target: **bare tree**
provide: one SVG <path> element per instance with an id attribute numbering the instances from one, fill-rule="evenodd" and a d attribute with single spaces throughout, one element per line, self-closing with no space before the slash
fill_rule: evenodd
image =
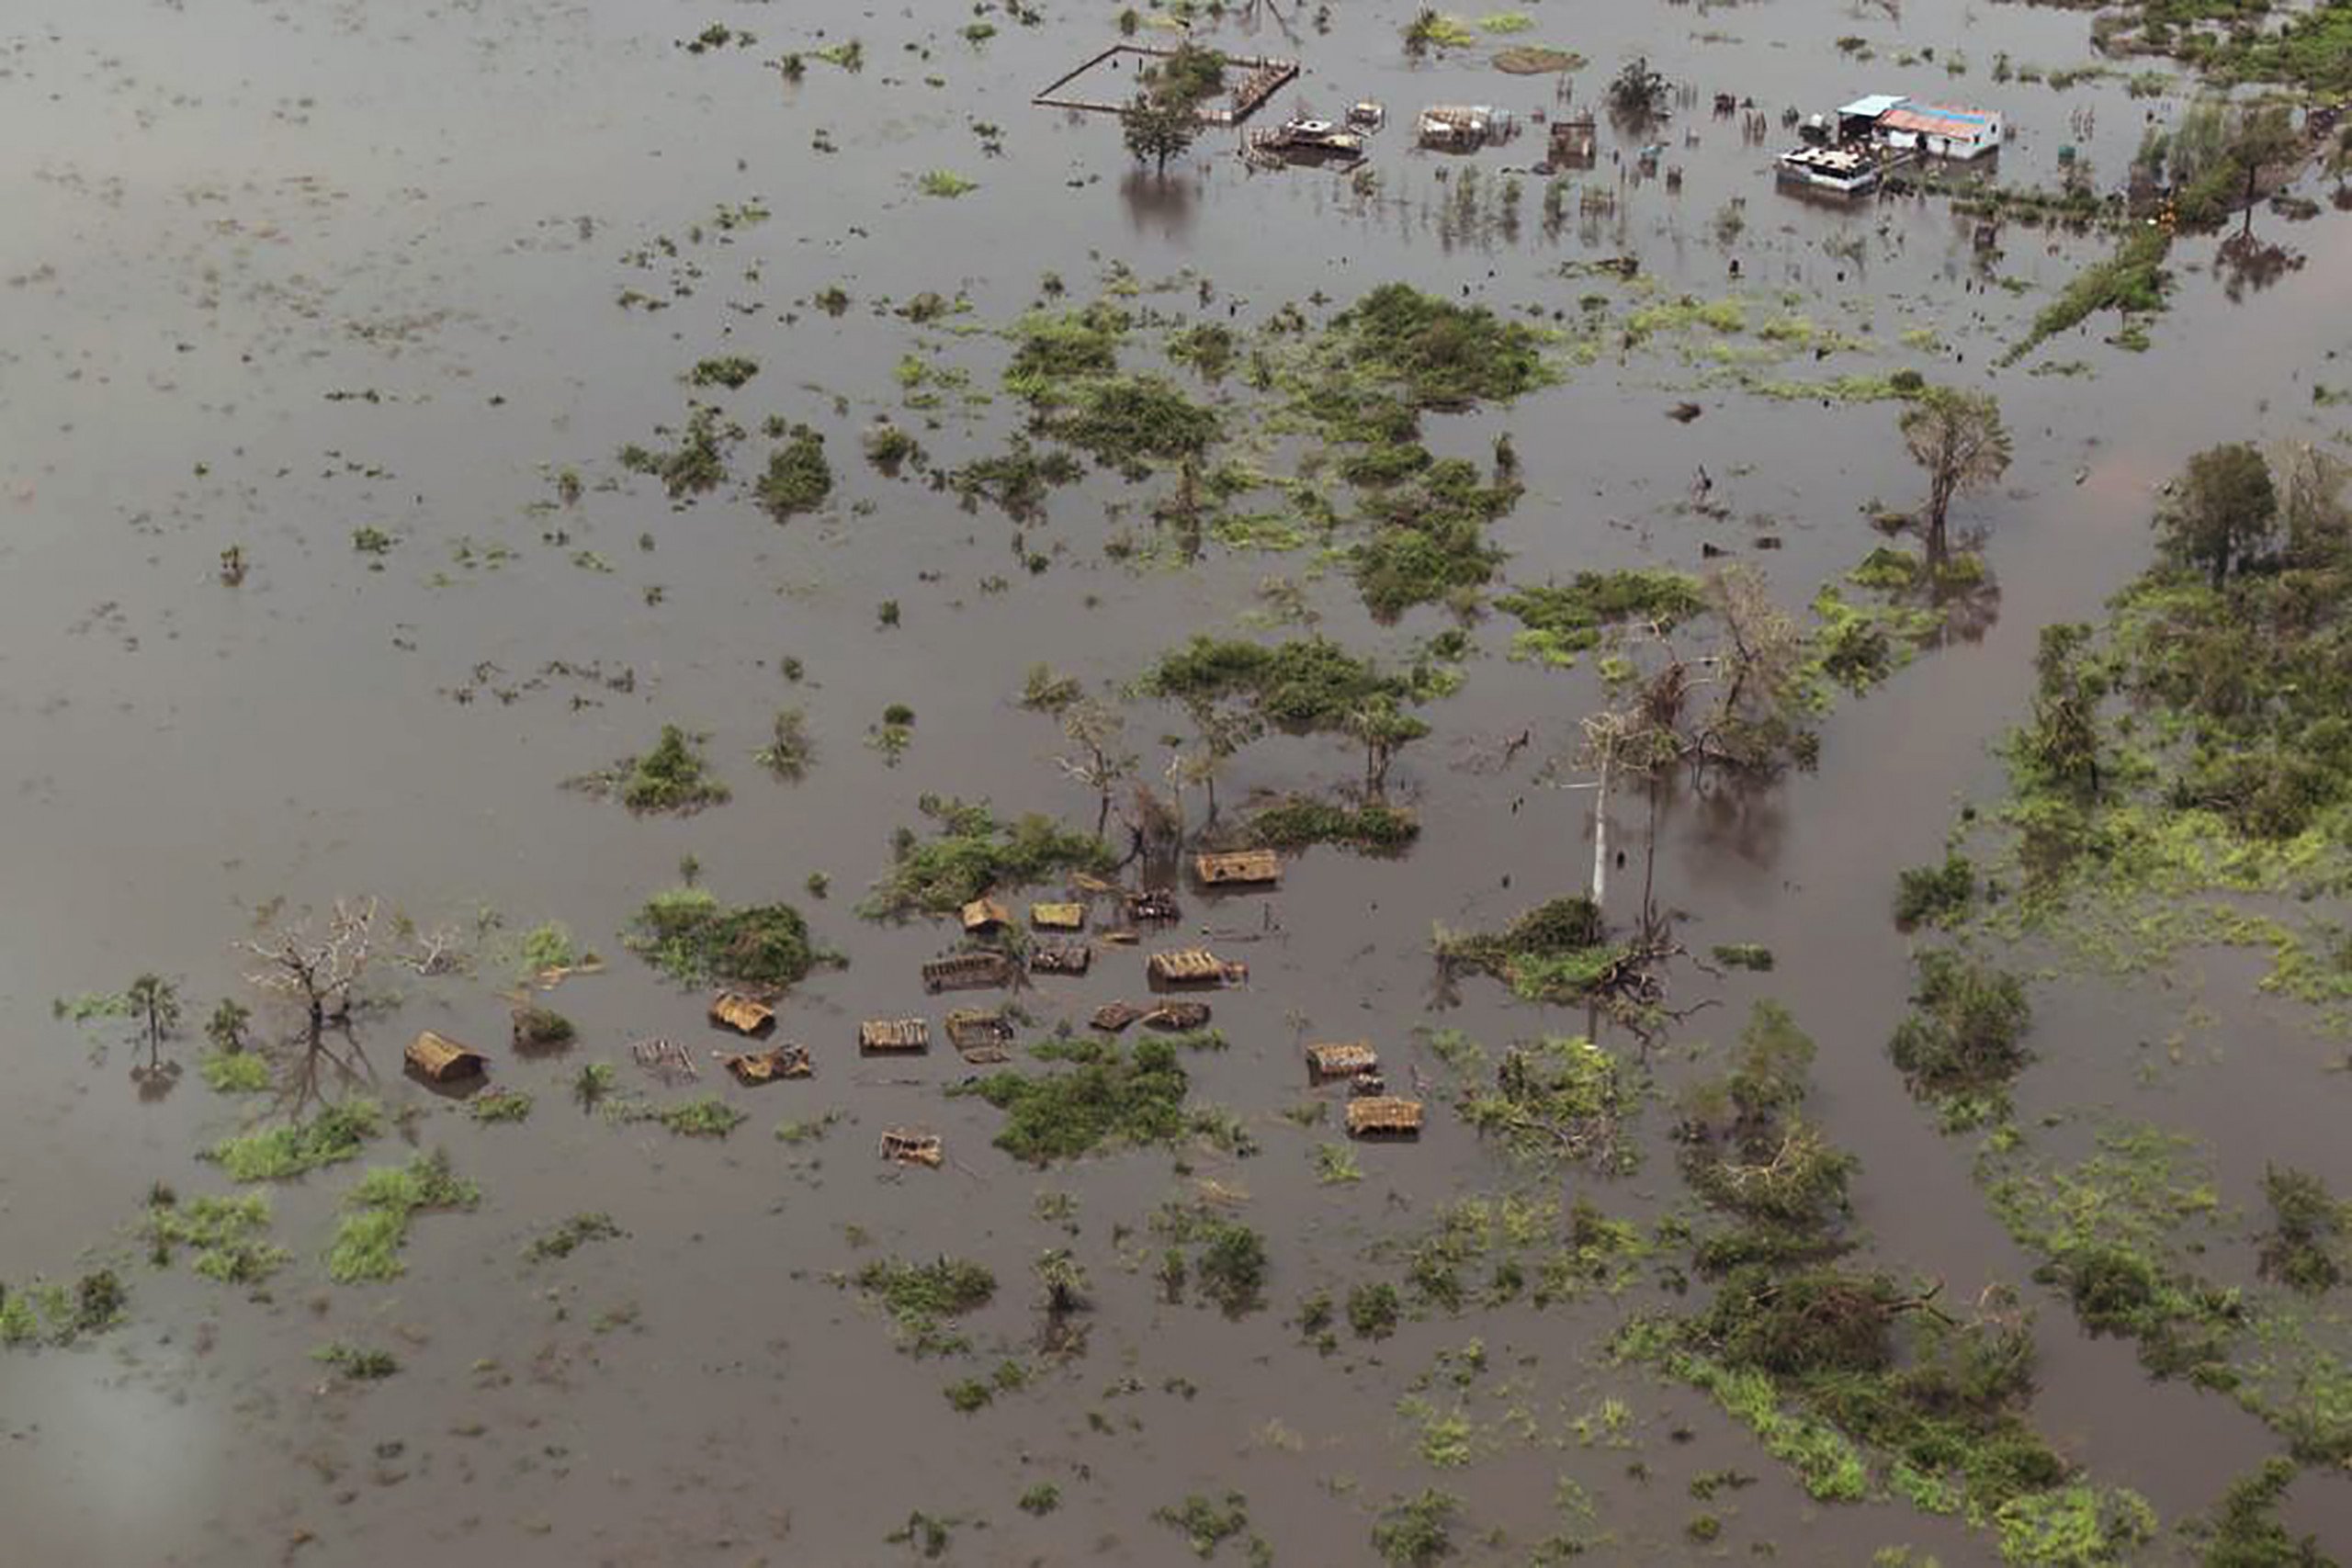
<path id="1" fill-rule="evenodd" d="M 321 1095 L 321 1080 L 330 1069 L 342 1082 L 355 1081 L 368 1076 L 368 1064 L 350 1026 L 356 987 L 387 942 L 379 925 L 380 900 L 372 897 L 363 899 L 337 899 L 323 921 L 305 916 L 237 946 L 260 964 L 245 976 L 259 990 L 293 1007 L 300 1021 L 297 1033 L 288 1043 L 289 1063 L 285 1089 L 297 1111 Z M 428 934 L 413 950 L 392 954 L 394 960 L 420 974 L 440 973 L 447 964 L 454 940 L 447 931 Z M 346 1050 L 339 1054 L 327 1041 L 331 1030 L 343 1036 Z"/>
<path id="2" fill-rule="evenodd" d="M 1993 396 L 1930 387 L 1906 406 L 1900 417 L 1899 427 L 1909 454 L 1928 474 L 1929 492 L 1925 513 L 1927 557 L 1930 568 L 1940 567 L 1949 557 L 1947 521 L 1950 505 L 1956 495 L 1989 487 L 2006 472 L 2011 460 L 2011 442 Z"/>
<path id="3" fill-rule="evenodd" d="M 1125 728 L 1124 717 L 1111 705 L 1091 698 L 1079 698 L 1063 708 L 1060 717 L 1063 735 L 1075 750 L 1055 760 L 1063 772 L 1098 792 L 1099 806 L 1097 836 L 1103 832 L 1118 785 L 1132 775 L 1138 761 L 1135 755 L 1121 749 Z"/>

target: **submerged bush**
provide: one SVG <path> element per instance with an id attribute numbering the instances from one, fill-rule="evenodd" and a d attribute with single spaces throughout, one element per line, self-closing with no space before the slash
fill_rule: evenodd
<path id="1" fill-rule="evenodd" d="M 681 886 L 654 896 L 639 910 L 624 942 L 658 969 L 684 986 L 715 982 L 757 987 L 787 987 L 804 978 L 818 961 L 800 913 L 784 902 L 727 909 L 707 890 Z"/>
<path id="2" fill-rule="evenodd" d="M 1912 1012 L 1898 1027 L 1890 1043 L 1891 1055 L 1917 1094 L 1936 1098 L 2002 1091 L 2028 1058 L 2021 1042 L 2031 1015 L 2021 979 L 1982 962 L 1950 951 L 1921 953 Z"/>
<path id="3" fill-rule="evenodd" d="M 382 1110 L 372 1100 L 356 1099 L 322 1108 L 308 1122 L 289 1122 L 229 1139 L 214 1146 L 209 1155 L 232 1179 L 241 1182 L 287 1179 L 322 1166 L 351 1159 L 384 1129 Z"/>
<path id="4" fill-rule="evenodd" d="M 790 426 L 786 442 L 771 456 L 766 469 L 754 487 L 757 502 L 778 523 L 822 505 L 831 493 L 834 479 L 823 450 L 823 436 L 805 424 Z"/>
<path id="5" fill-rule="evenodd" d="M 993 818 L 987 806 L 925 795 L 920 807 L 938 823 L 938 832 L 928 840 L 902 833 L 896 860 L 858 909 L 869 919 L 901 919 L 917 913 L 947 914 L 988 892 L 1025 886 L 1070 872 L 1105 873 L 1113 863 L 1109 848 L 1098 836 L 1060 829 L 1048 818 L 1033 813 L 1009 824 Z"/>
<path id="6" fill-rule="evenodd" d="M 1173 1143 L 1189 1129 L 1183 1104 L 1189 1083 L 1174 1045 L 1161 1039 L 1139 1041 L 1130 1054 L 1109 1043 L 1085 1041 L 1039 1048 L 1038 1055 L 1071 1064 L 1068 1070 L 1036 1076 L 1008 1070 L 985 1076 L 954 1092 L 976 1094 L 1007 1115 L 994 1144 L 1017 1158 L 1041 1165 L 1087 1155 L 1114 1142 L 1139 1145 Z"/>

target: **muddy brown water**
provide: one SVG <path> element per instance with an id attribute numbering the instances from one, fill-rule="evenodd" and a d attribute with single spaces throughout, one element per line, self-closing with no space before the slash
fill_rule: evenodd
<path id="1" fill-rule="evenodd" d="M 118 1029 L 53 1020 L 50 998 L 164 971 L 200 1006 L 241 988 L 232 946 L 259 908 L 371 891 L 424 919 L 553 917 L 615 960 L 557 995 L 584 1039 L 567 1060 L 505 1059 L 498 1079 L 535 1090 L 533 1119 L 481 1127 L 397 1075 L 399 1043 L 418 1027 L 502 1042 L 504 980 L 413 984 L 363 1036 L 389 1100 L 486 1201 L 420 1220 L 395 1286 L 326 1284 L 318 1258 L 348 1170 L 277 1193 L 277 1238 L 298 1253 L 265 1303 L 127 1261 L 128 1325 L 75 1349 L 0 1353 L 0 1560 L 26 1564 L 876 1562 L 912 1509 L 954 1521 L 950 1560 L 1174 1563 L 1191 1557 L 1150 1512 L 1192 1492 L 1247 1494 L 1251 1522 L 1284 1562 L 1363 1562 L 1380 1503 L 1440 1485 L 1462 1497 L 1472 1560 L 1518 1561 L 1556 1530 L 1619 1561 L 1680 1561 L 1703 1506 L 1738 1554 L 1855 1562 L 1905 1541 L 1952 1563 L 1991 1560 L 1988 1538 L 1888 1503 L 1807 1504 L 1782 1467 L 1691 1392 L 1606 1363 L 1605 1343 L 1646 1296 L 1413 1322 L 1326 1359 L 1283 1322 L 1302 1294 L 1392 1273 L 1370 1247 L 1512 1179 L 1442 1114 L 1408 1146 L 1363 1147 L 1362 1184 L 1318 1186 L 1297 1099 L 1300 1037 L 1458 1028 L 1489 1043 L 1586 1025 L 1477 983 L 1434 994 L 1431 923 L 1472 925 L 1583 884 L 1591 799 L 1535 778 L 1599 688 L 1504 659 L 1506 623 L 1396 767 L 1425 825 L 1397 862 L 1316 851 L 1280 892 L 1188 901 L 1186 928 L 1246 933 L 1248 988 L 1216 998 L 1231 1051 L 1190 1062 L 1199 1095 L 1248 1117 L 1261 1152 L 1184 1157 L 1244 1190 L 1272 1254 L 1269 1310 L 1233 1322 L 1158 1299 L 1149 1212 L 1191 1189 L 1166 1152 L 1034 1172 L 989 1146 L 993 1112 L 941 1094 L 958 1060 L 860 1064 L 854 1021 L 920 998 L 944 927 L 872 925 L 850 910 L 927 790 L 1091 818 L 1092 801 L 1051 766 L 1052 726 L 1014 704 L 1025 671 L 1121 682 L 1194 629 L 1235 631 L 1276 572 L 1305 581 L 1323 627 L 1356 646 L 1396 651 L 1449 623 L 1424 610 L 1393 628 L 1364 617 L 1341 574 L 1268 554 L 1133 569 L 1104 557 L 1151 489 L 1100 475 L 1056 494 L 1025 548 L 1051 564 L 1031 575 L 1012 527 L 857 457 L 918 342 L 989 387 L 988 340 L 920 333 L 876 310 L 922 290 L 968 296 L 971 323 L 1002 323 L 1057 273 L 1074 300 L 1121 263 L 1141 280 L 1202 276 L 1136 302 L 1219 321 L 1401 277 L 1439 294 L 1573 313 L 1590 283 L 1561 264 L 1631 253 L 1677 292 L 1734 288 L 1710 221 L 1745 201 L 1741 287 L 1880 344 L 1873 364 L 1997 390 L 2018 436 L 2000 494 L 1970 504 L 2001 584 L 1999 615 L 1824 728 L 1820 770 L 1735 807 L 1679 802 L 1660 821 L 1656 885 L 1691 942 L 1760 942 L 1770 976 L 1678 983 L 1719 1000 L 1659 1049 L 1669 1085 L 1758 996 L 1785 998 L 1821 1043 L 1817 1109 L 1862 1165 L 1859 1217 L 1886 1263 L 1944 1280 L 1955 1300 L 2030 1268 L 1985 1212 L 1962 1141 L 1939 1138 L 1883 1055 L 1905 993 L 1904 941 L 1885 918 L 1893 873 L 1937 854 L 1957 801 L 1997 783 L 1990 745 L 2021 709 L 2037 627 L 2094 612 L 2144 558 L 2151 489 L 2198 446 L 2246 434 L 2333 437 L 2310 385 L 2342 376 L 2352 226 L 2262 220 L 2312 259 L 2233 304 L 2210 275 L 2211 241 L 2184 242 L 2179 297 L 2144 355 L 2098 342 L 2105 322 L 2051 345 L 2093 377 L 1989 371 L 2041 300 L 2103 243 L 2011 228 L 1998 268 L 2031 291 L 1979 286 L 1967 234 L 1939 205 L 1838 211 L 1777 198 L 1764 172 L 1781 106 L 1826 107 L 1865 89 L 1975 99 L 2019 126 L 2003 176 L 2053 181 L 2062 143 L 2119 179 L 2144 118 L 2181 106 L 2127 98 L 2119 81 L 2065 92 L 1988 78 L 1997 51 L 2045 67 L 2086 56 L 2082 17 L 2014 7 L 1530 6 L 1587 98 L 1634 51 L 1701 91 L 1667 136 L 1681 190 L 1626 188 L 1618 219 L 1545 235 L 1529 179 L 1519 234 L 1443 216 L 1468 162 L 1409 152 L 1400 125 L 1425 100 L 1545 107 L 1551 85 L 1487 70 L 1476 54 L 1408 66 L 1395 45 L 1405 6 L 1333 6 L 1330 30 L 1216 35 L 1306 61 L 1308 105 L 1382 98 L 1374 197 L 1305 171 L 1254 175 L 1206 137 L 1164 180 L 1135 174 L 1107 123 L 1029 108 L 1035 87 L 1112 35 L 1104 6 L 1053 5 L 974 46 L 957 8 L 73 5 L 17 0 L 0 19 L 0 1278 L 70 1273 L 125 1232 L 156 1180 L 216 1190 L 191 1156 L 238 1121 L 193 1075 L 142 1100 Z M 1498 536 L 1511 577 L 1656 562 L 1696 568 L 1745 525 L 1709 525 L 1679 504 L 1702 462 L 1736 518 L 1762 513 L 1786 541 L 1757 558 L 1799 604 L 1873 543 L 1860 512 L 1917 492 L 1885 406 L 1773 402 L 1699 378 L 1669 351 L 1602 361 L 1505 412 L 1430 423 L 1438 449 L 1478 456 L 1512 433 L 1530 488 Z M 2208 1139 L 2230 1202 L 2276 1151 L 2342 1182 L 2343 1075 L 2222 955 L 2158 986 L 2049 991 L 2027 1106 L 2116 1105 Z M 580 1062 L 658 1032 L 708 1049 L 699 1001 L 619 953 L 617 932 L 685 854 L 723 898 L 785 896 L 851 961 L 795 995 L 786 1031 L 817 1047 L 814 1080 L 718 1089 L 753 1119 L 723 1144 L 606 1123 L 564 1091 Z M 2151 1383 L 2053 1303 L 2034 1417 L 2098 1479 L 2144 1491 L 2168 1521 L 2207 1506 L 2276 1438 L 2222 1401 Z M 724 401 L 825 431 L 840 483 L 831 504 L 781 529 L 728 493 L 675 511 L 612 454 L 682 414 L 694 360 L 749 354 L 761 376 Z M 996 1271 L 998 1300 L 969 1321 L 983 1355 L 928 1361 L 831 1276 L 865 1260 L 955 1252 Z M 939 1391 L 1021 1353 L 1035 1331 L 1030 1260 L 1069 1245 L 1099 1294 L 1086 1355 L 970 1417 Z M 665 719 L 708 731 L 732 804 L 653 821 L 556 786 L 643 746 Z M 1395 1409 L 1442 1350 L 1483 1336 L 1489 1371 L 1465 1395 L 1476 1461 L 1435 1470 Z M 1656 1107 L 1631 1177 L 1559 1179 L 1613 1214 L 1657 1215 L 1678 1200 Z M 1265 742 L 1244 754 L 1221 794 L 1350 779 L 1340 747 Z M 1027 999 L 1045 1021 L 1140 989 L 1140 959 L 1108 953 Z M 820 750 L 807 782 L 768 781 L 749 761 L 778 705 L 804 706 Z M 2132 1066 L 2201 982 L 2214 1046 L 2140 1086 Z M 565 1214 L 608 1210 L 627 1239 L 526 1267 L 521 1249 Z M 1013 419 L 1000 402 L 918 434 L 942 463 L 996 447 Z M 309 1353 L 334 1338 L 394 1348 L 401 1375 L 355 1389 Z M 956 1163 L 939 1174 L 880 1168 L 881 1127 L 942 1133 Z M 2293 1520 L 2352 1552 L 2352 1491 L 2306 1482 Z M 763 63 L 786 49 L 863 40 L 853 74 Z M 918 712 L 902 762 L 862 744 L 882 708 Z M 1704 100 L 1736 91 L 1775 117 L 1764 149 Z M 635 672 L 633 692 L 560 676 L 498 696 L 554 661 Z M 675 42 L 712 20 L 760 36 L 698 56 Z M 823 1142 L 787 1149 L 777 1122 L 838 1111 Z M 1483 183 L 1535 156 L 1535 137 L 1475 159 Z M 1727 1467 L 1757 1478 L 1711 1506 L 1688 1481 Z M 1468 764 L 1531 727 L 1536 741 L 1502 773 Z M 1076 1237 L 1033 1211 L 1041 1191 L 1077 1199 Z M 922 172 L 979 182 L 956 199 L 918 193 Z M 1012 1500 L 1042 1480 L 1062 1508 L 1034 1519 Z M 578 506 L 550 508 L 553 471 L 588 482 Z M 1146 743 L 1182 720 L 1138 707 L 1131 737 Z M 769 209 L 723 242 L 718 209 Z M 399 541 L 372 570 L 352 530 Z M 214 576 L 239 545 L 253 564 L 236 589 Z M 1590 1496 L 1589 1519 L 1558 1506 L 1564 1477 Z M 1879 58 L 1858 63 L 1829 40 L 1859 33 Z M 1706 410 L 1687 428 L 1660 415 L 1690 395 Z M 1612 910 L 1630 914 L 1634 872 L 1618 874 Z"/>

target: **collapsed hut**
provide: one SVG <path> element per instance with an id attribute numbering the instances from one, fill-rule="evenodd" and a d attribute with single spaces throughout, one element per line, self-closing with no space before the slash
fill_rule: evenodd
<path id="1" fill-rule="evenodd" d="M 1194 858 L 1194 871 L 1199 881 L 1205 886 L 1265 886 L 1280 883 L 1283 873 L 1279 855 L 1270 848 L 1216 853 L 1203 852 Z"/>
<path id="2" fill-rule="evenodd" d="M 1421 1101 L 1392 1096 L 1367 1096 L 1349 1100 L 1346 1110 L 1346 1127 L 1350 1135 L 1359 1138 L 1413 1138 L 1419 1136 L 1424 1110 Z"/>
<path id="3" fill-rule="evenodd" d="M 708 1018 L 713 1024 L 747 1036 L 756 1035 L 774 1025 L 775 1014 L 774 1007 L 745 994 L 731 990 L 719 992 L 708 1005 Z"/>
<path id="4" fill-rule="evenodd" d="M 1017 973 L 1012 959 L 1004 953 L 991 952 L 956 954 L 927 962 L 922 967 L 922 977 L 926 989 L 935 993 L 943 990 L 1009 986 Z"/>
<path id="5" fill-rule="evenodd" d="M 1012 917 L 1006 906 L 992 898 L 982 897 L 964 905 L 961 910 L 961 919 L 964 930 L 968 933 L 978 933 L 996 931 L 1009 924 Z"/>
<path id="6" fill-rule="evenodd" d="M 1311 1081 L 1318 1084 L 1354 1077 L 1363 1073 L 1377 1072 L 1378 1055 L 1367 1040 L 1355 1042 L 1314 1043 L 1306 1046 L 1305 1053 Z"/>
<path id="7" fill-rule="evenodd" d="M 905 1165 L 916 1165 L 935 1170 L 944 1164 L 944 1144 L 937 1134 L 908 1128 L 894 1128 L 884 1131 L 879 1136 L 878 1157 L 889 1162 Z"/>
<path id="8" fill-rule="evenodd" d="M 1090 1018 L 1091 1027 L 1112 1033 L 1119 1033 L 1147 1015 L 1147 1011 L 1122 999 L 1100 1006 Z"/>
<path id="9" fill-rule="evenodd" d="M 752 1054 L 713 1052 L 713 1055 L 745 1087 L 757 1087 L 789 1078 L 805 1078 L 813 1076 L 813 1067 L 807 1046 L 785 1042 Z"/>
<path id="10" fill-rule="evenodd" d="M 1084 976 L 1091 967 L 1091 950 L 1085 942 L 1040 943 L 1032 949 L 1029 961 L 1031 973 L 1046 975 Z"/>
<path id="11" fill-rule="evenodd" d="M 1140 1020 L 1145 1027 L 1169 1032 L 1186 1032 L 1207 1026 L 1213 1014 L 1209 1004 L 1198 1001 L 1184 1000 L 1166 1003 L 1141 1013 Z"/>
<path id="12" fill-rule="evenodd" d="M 1152 954 L 1148 961 L 1148 976 L 1154 984 L 1167 986 L 1193 986 L 1212 987 L 1246 981 L 1249 973 L 1245 964 L 1221 960 L 1204 949 L 1183 949 Z"/>
<path id="13" fill-rule="evenodd" d="M 1181 909 L 1172 893 L 1166 889 L 1145 889 L 1127 894 L 1125 901 L 1129 919 L 1173 922 L 1181 919 Z"/>
<path id="14" fill-rule="evenodd" d="M 929 1021 L 919 1017 L 865 1020 L 859 1026 L 858 1042 L 861 1052 L 877 1054 L 903 1054 L 927 1051 L 929 1044 Z"/>
<path id="15" fill-rule="evenodd" d="M 951 1010 L 945 1017 L 945 1029 L 951 1043 L 967 1063 L 1000 1064 L 1010 1059 L 1010 1048 L 1016 1035 L 1012 1025 L 1001 1011 L 969 1009 Z"/>

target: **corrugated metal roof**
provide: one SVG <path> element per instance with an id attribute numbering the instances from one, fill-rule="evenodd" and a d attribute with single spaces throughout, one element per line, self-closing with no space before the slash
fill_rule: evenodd
<path id="1" fill-rule="evenodd" d="M 1881 124 L 1890 130 L 1962 139 L 1974 139 L 1994 133 L 1996 118 L 1985 111 L 1905 103 L 1883 115 Z"/>
<path id="2" fill-rule="evenodd" d="M 1895 95 L 1871 95 L 1856 100 L 1838 110 L 1840 116 L 1863 118 L 1875 119 L 1904 104 L 1906 100 Z"/>

